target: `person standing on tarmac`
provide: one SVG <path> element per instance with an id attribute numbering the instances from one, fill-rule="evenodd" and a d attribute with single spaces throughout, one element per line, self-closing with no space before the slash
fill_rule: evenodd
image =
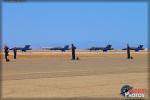
<path id="1" fill-rule="evenodd" d="M 6 62 L 7 62 L 11 61 L 8 59 L 9 54 L 9 50 L 8 46 L 5 46 L 4 49 L 5 56 Z"/>
<path id="2" fill-rule="evenodd" d="M 127 59 L 133 59 L 133 58 L 130 53 L 130 47 L 128 43 L 127 46 Z"/>
<path id="3" fill-rule="evenodd" d="M 75 57 L 75 50 L 76 48 L 72 43 L 71 47 L 72 45 L 72 60 L 73 60 L 77 59 Z"/>
<path id="4" fill-rule="evenodd" d="M 127 59 L 128 59 L 132 58 L 130 56 L 130 48 L 128 44 L 127 45 Z"/>
<path id="5" fill-rule="evenodd" d="M 16 46 L 13 50 L 14 54 L 14 59 L 16 59 L 17 53 L 17 49 Z"/>

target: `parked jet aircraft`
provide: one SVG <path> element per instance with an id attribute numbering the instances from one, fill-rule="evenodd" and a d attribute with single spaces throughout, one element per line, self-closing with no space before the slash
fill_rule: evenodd
<path id="1" fill-rule="evenodd" d="M 107 52 L 108 50 L 112 50 L 114 49 L 110 47 L 112 47 L 112 45 L 108 45 L 105 47 L 92 47 L 87 50 L 91 50 L 89 51 L 96 50 L 94 51 L 98 50 L 102 50 L 103 52 Z"/>
<path id="2" fill-rule="evenodd" d="M 70 50 L 69 47 L 69 45 L 65 45 L 64 47 L 58 47 L 50 48 L 46 47 L 48 48 L 44 48 L 42 49 L 51 50 L 61 50 L 63 52 L 67 51 L 65 50 Z"/>
<path id="3" fill-rule="evenodd" d="M 25 45 L 25 47 L 16 47 L 9 49 L 12 50 L 16 48 L 18 50 L 22 50 L 20 51 L 26 52 L 27 50 L 31 50 L 33 49 L 29 47 L 32 45 Z"/>
<path id="4" fill-rule="evenodd" d="M 144 50 L 146 48 L 143 48 L 143 45 L 139 45 L 138 47 L 130 47 L 129 46 L 130 50 L 134 50 L 135 52 L 139 52 L 139 50 Z M 127 50 L 127 48 L 123 48 L 122 50 Z"/>

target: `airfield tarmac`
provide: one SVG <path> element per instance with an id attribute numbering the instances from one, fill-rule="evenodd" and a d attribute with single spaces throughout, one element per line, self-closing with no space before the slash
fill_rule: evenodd
<path id="1" fill-rule="evenodd" d="M 56 97 L 83 97 L 116 98 L 123 98 L 120 94 L 120 90 L 123 85 L 130 85 L 135 88 L 139 88 L 148 89 L 148 52 L 135 53 L 131 53 L 135 59 L 131 60 L 126 59 L 126 53 L 102 53 L 98 54 L 94 52 L 95 53 L 77 53 L 81 60 L 75 61 L 70 60 L 70 53 L 66 52 L 67 53 L 55 53 L 51 52 L 51 54 L 41 52 L 43 53 L 30 52 L 25 54 L 20 52 L 17 60 L 11 59 L 11 62 L 6 62 L 3 58 L 2 65 L 2 98 L 9 98 L 14 97 L 18 98 L 20 97 L 24 98 L 43 97 L 47 97 L 51 98 Z"/>

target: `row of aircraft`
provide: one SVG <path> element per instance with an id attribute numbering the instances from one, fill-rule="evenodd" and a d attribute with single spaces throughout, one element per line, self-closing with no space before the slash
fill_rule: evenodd
<path id="1" fill-rule="evenodd" d="M 114 50 L 114 48 L 112 48 L 112 45 L 108 45 L 105 47 L 93 47 L 86 49 L 92 51 L 102 50 L 103 52 L 107 52 L 109 50 Z M 47 47 L 48 48 L 43 48 L 41 49 L 50 50 L 59 50 L 63 52 L 67 51 L 65 50 L 69 50 L 72 48 L 69 48 L 69 45 L 65 45 L 64 47 L 55 47 L 51 48 Z M 20 50 L 24 52 L 28 51 L 26 50 L 31 50 L 33 49 L 29 47 L 32 45 L 26 45 L 23 47 L 16 47 L 9 49 L 11 50 L 15 49 Z M 137 52 L 141 50 L 144 50 L 146 48 L 143 48 L 143 45 L 139 45 L 138 47 L 130 47 L 130 50 L 135 50 L 133 51 Z M 127 48 L 123 48 L 122 50 L 127 50 Z"/>
<path id="2" fill-rule="evenodd" d="M 112 45 L 108 45 L 105 47 L 93 47 L 86 49 L 92 51 L 102 50 L 103 52 L 107 52 L 109 50 L 114 50 L 114 48 L 112 48 Z M 70 50 L 69 45 L 65 45 L 67 46 L 61 47 L 48 48 L 44 48 L 42 49 L 51 50 L 60 50 L 64 52 L 64 51 L 69 50 Z M 141 50 L 144 50 L 146 48 L 143 48 L 143 45 L 139 45 L 138 47 L 130 47 L 130 50 L 135 50 L 133 51 L 137 52 Z M 122 50 L 127 50 L 127 48 L 123 48 Z"/>

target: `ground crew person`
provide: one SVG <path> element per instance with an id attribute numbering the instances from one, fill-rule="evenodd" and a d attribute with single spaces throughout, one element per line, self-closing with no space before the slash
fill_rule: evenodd
<path id="1" fill-rule="evenodd" d="M 130 48 L 128 44 L 127 45 L 127 58 L 130 59 Z"/>
<path id="2" fill-rule="evenodd" d="M 14 54 L 14 59 L 16 59 L 17 53 L 17 49 L 16 46 L 13 50 Z"/>
<path id="3" fill-rule="evenodd" d="M 72 60 L 75 60 L 75 51 L 76 47 L 72 44 Z"/>
<path id="4" fill-rule="evenodd" d="M 130 52 L 130 48 L 128 44 L 127 45 L 127 59 L 133 59 L 133 57 L 131 57 Z"/>
<path id="5" fill-rule="evenodd" d="M 9 57 L 9 50 L 8 46 L 5 46 L 4 49 L 5 56 L 6 62 L 9 62 L 8 55 Z"/>

